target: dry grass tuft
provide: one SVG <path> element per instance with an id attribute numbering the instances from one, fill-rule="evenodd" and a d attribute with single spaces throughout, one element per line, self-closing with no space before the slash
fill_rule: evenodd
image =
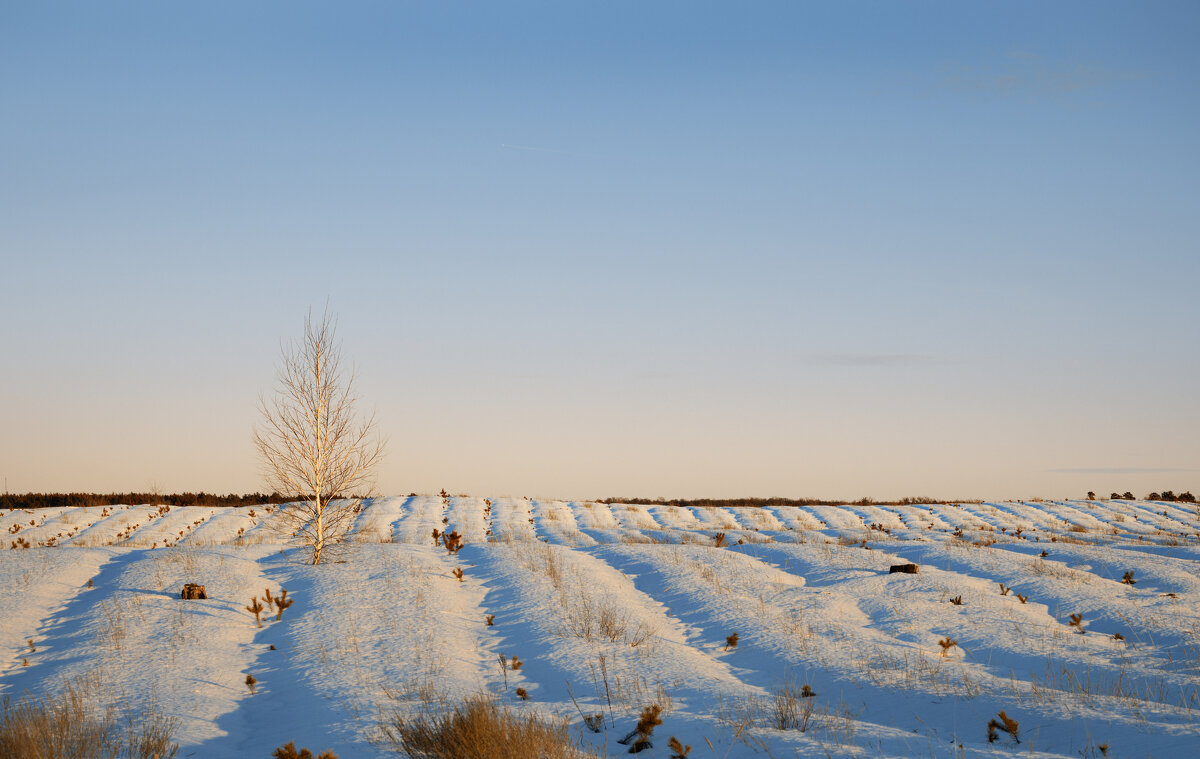
<path id="1" fill-rule="evenodd" d="M 533 756 L 542 759 L 580 759 L 589 756 L 570 741 L 567 721 L 546 719 L 531 712 L 520 714 L 484 696 L 477 696 L 439 714 L 413 719 L 394 715 L 382 725 L 378 742 L 384 747 L 414 759 L 526 759 Z"/>
<path id="2" fill-rule="evenodd" d="M 771 690 L 771 696 L 765 707 L 769 725 L 778 730 L 794 730 L 807 731 L 815 709 L 815 694 L 807 683 L 798 689 L 789 678 L 779 686 Z"/>
<path id="3" fill-rule="evenodd" d="M 178 727 L 176 719 L 164 715 L 152 706 L 136 711 L 130 708 L 119 710 L 102 694 L 97 694 L 98 682 L 95 678 L 80 678 L 66 684 L 59 693 L 38 699 L 28 695 L 15 702 L 6 697 L 0 706 L 0 756 L 28 759 L 109 759 L 116 756 L 131 759 L 169 759 L 178 753 L 178 746 L 171 741 L 171 735 Z M 102 700 L 108 704 L 103 710 L 89 708 L 89 701 Z"/>

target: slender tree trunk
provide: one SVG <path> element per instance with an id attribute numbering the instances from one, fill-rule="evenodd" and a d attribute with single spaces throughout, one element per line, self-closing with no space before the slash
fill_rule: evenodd
<path id="1" fill-rule="evenodd" d="M 318 497 L 317 503 L 315 523 L 316 537 L 312 565 L 318 565 L 321 559 L 321 555 L 325 540 L 324 519 L 324 506 Z"/>

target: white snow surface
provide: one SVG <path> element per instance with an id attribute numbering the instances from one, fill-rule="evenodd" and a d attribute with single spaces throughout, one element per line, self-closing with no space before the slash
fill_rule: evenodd
<path id="1" fill-rule="evenodd" d="M 333 560 L 315 567 L 279 527 L 279 507 L 167 507 L 152 505 L 16 510 L 0 514 L 0 696 L 41 695 L 85 674 L 102 686 L 96 698 L 134 705 L 150 701 L 177 720 L 181 757 L 266 757 L 287 741 L 346 759 L 396 755 L 371 740 L 382 714 L 416 715 L 482 692 L 520 709 L 569 720 L 573 737 L 597 755 L 619 757 L 643 707 L 657 702 L 665 713 L 643 758 L 669 757 L 668 738 L 692 745 L 694 757 L 1186 756 L 1200 743 L 1200 513 L 1194 504 L 1118 501 L 701 508 L 501 497 L 413 496 L 366 500 Z M 253 597 L 286 588 L 294 603 L 280 618 L 265 613 L 261 628 L 246 607 Z M 781 727 L 773 717 L 788 685 L 816 694 L 795 699 L 803 724 Z M 1020 725 L 1016 737 L 1002 730 L 989 742 L 987 725 L 1002 710 Z M 467 545 L 454 555 L 435 543 L 433 531 L 458 531 Z M 180 600 L 186 582 L 205 584 L 209 600 Z M 603 714 L 603 731 L 586 730 L 584 715 Z M 889 573 L 891 564 L 918 563 L 918 574 Z"/>

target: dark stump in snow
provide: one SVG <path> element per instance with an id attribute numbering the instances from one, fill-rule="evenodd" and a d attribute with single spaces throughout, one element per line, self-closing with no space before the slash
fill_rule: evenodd
<path id="1" fill-rule="evenodd" d="M 186 600 L 207 599 L 207 595 L 205 590 L 205 586 L 193 583 L 186 583 L 181 593 L 181 598 Z"/>
<path id="2" fill-rule="evenodd" d="M 919 567 L 917 564 L 909 563 L 908 564 L 892 565 L 890 568 L 890 573 L 904 573 L 915 574 L 919 572 Z"/>

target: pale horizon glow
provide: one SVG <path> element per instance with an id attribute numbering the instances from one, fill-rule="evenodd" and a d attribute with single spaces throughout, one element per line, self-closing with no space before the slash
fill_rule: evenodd
<path id="1" fill-rule="evenodd" d="M 306 311 L 330 304 L 363 401 L 391 442 L 378 491 L 552 497 L 1058 498 L 1200 488 L 1199 215 L 1200 7 L 1193 3 L 701 3 L 276 5 L 214 4 L 9 4 L 0 9 L 0 308 L 4 329 L 0 403 L 0 471 L 11 491 L 252 492 L 264 488 L 250 440 L 260 394 L 271 391 L 281 341 L 299 336 Z"/>

